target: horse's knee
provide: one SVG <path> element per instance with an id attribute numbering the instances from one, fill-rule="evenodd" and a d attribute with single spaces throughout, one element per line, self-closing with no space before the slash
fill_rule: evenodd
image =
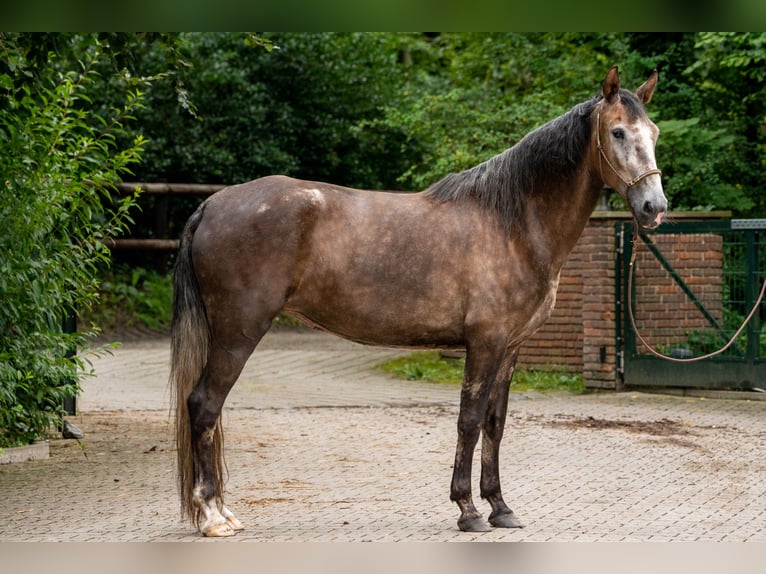
<path id="1" fill-rule="evenodd" d="M 480 434 L 482 426 L 482 418 L 479 413 L 461 413 L 458 419 L 457 428 L 459 436 L 467 442 L 476 442 Z"/>
<path id="2" fill-rule="evenodd" d="M 502 438 L 504 431 L 505 421 L 505 417 L 500 417 L 493 413 L 489 413 L 484 422 L 483 430 L 486 436 L 493 441 L 499 442 Z"/>

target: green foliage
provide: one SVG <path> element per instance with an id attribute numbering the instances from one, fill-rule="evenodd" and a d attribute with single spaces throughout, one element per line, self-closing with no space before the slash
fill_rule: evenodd
<path id="1" fill-rule="evenodd" d="M 413 56 L 404 94 L 406 105 L 386 106 L 386 116 L 376 122 L 406 132 L 410 148 L 418 151 L 399 179 L 405 188 L 422 189 L 448 173 L 468 168 L 509 147 L 531 130 L 595 93 L 607 68 L 619 64 L 625 87 L 636 88 L 653 68 L 660 68 L 660 87 L 648 108 L 662 130 L 656 154 L 672 209 L 730 209 L 738 216 L 763 216 L 766 211 L 766 196 L 761 192 L 766 182 L 766 90 L 762 63 L 766 58 L 766 34 L 712 33 L 632 34 L 561 34 L 495 33 L 491 34 L 441 34 L 427 40 L 409 35 Z"/>
<path id="2" fill-rule="evenodd" d="M 0 45 L 0 183 L 4 200 L 0 204 L 0 329 L 0 445 L 10 446 L 27 443 L 44 435 L 51 424 L 59 421 L 64 398 L 77 394 L 79 378 L 88 371 L 83 356 L 67 358 L 75 348 L 81 347 L 94 332 L 79 334 L 63 333 L 62 322 L 71 309 L 88 308 L 96 296 L 96 269 L 110 260 L 105 240 L 122 231 L 130 221 L 128 213 L 136 199 L 131 196 L 114 203 L 108 189 L 139 159 L 145 140 L 136 135 L 128 147 L 118 147 L 117 141 L 143 98 L 140 87 L 126 77 L 123 104 L 100 116 L 91 110 L 92 97 L 100 83 L 94 67 L 105 55 L 96 37 L 69 37 L 70 61 L 50 52 L 43 62 L 24 41 L 24 35 L 1 34 Z"/>
<path id="3" fill-rule="evenodd" d="M 511 390 L 522 391 L 530 391 L 545 392 L 564 391 L 577 394 L 581 394 L 585 392 L 585 388 L 583 379 L 581 375 L 560 370 L 552 369 L 548 370 L 520 370 L 515 373 Z"/>
<path id="4" fill-rule="evenodd" d="M 387 362 L 377 367 L 404 380 L 418 380 L 457 385 L 461 384 L 465 365 L 465 359 L 444 358 L 437 350 L 413 353 Z M 511 390 L 519 392 L 533 391 L 542 392 L 564 391 L 574 393 L 584 393 L 584 384 L 582 376 L 555 369 L 548 370 L 515 370 Z"/>
<path id="5" fill-rule="evenodd" d="M 675 210 L 716 209 L 729 209 L 739 213 L 746 213 L 754 207 L 754 202 L 740 183 L 726 181 L 732 157 L 736 157 L 736 147 L 739 138 L 724 127 L 713 128 L 702 125 L 700 119 L 696 118 L 657 121 L 662 134 L 657 146 L 657 156 L 663 159 L 663 172 L 666 179 L 666 192 Z"/>
<path id="6" fill-rule="evenodd" d="M 397 178 L 407 167 L 411 153 L 401 128 L 385 126 L 359 127 L 381 115 L 383 105 L 395 105 L 404 79 L 395 35 L 370 33 L 302 33 L 298 34 L 182 33 L 177 36 L 172 60 L 159 43 L 132 42 L 133 68 L 135 75 L 155 76 L 178 60 L 176 82 L 156 82 L 147 91 L 145 108 L 138 113 L 140 131 L 149 138 L 143 163 L 135 169 L 136 181 L 159 181 L 232 184 L 275 173 L 369 189 L 388 189 L 398 187 Z M 200 198 L 179 198 L 170 204 L 168 233 L 172 236 L 179 236 L 184 223 L 199 203 Z M 136 216 L 139 237 L 150 237 L 153 227 L 150 209 Z M 178 105 L 179 84 L 192 111 Z M 98 102 L 107 107 L 113 96 L 107 91 Z M 153 199 L 146 197 L 147 208 Z"/>
<path id="7" fill-rule="evenodd" d="M 373 124 L 402 130 L 407 136 L 411 148 L 419 151 L 399 180 L 407 189 L 422 189 L 449 173 L 469 168 L 508 148 L 529 132 L 595 93 L 595 88 L 611 64 L 611 58 L 603 50 L 622 55 L 626 47 L 614 35 L 534 34 L 517 33 L 463 34 L 442 34 L 429 41 L 410 37 L 414 49 L 413 62 L 403 94 L 405 103 L 386 106 L 386 116 Z"/>
<path id="8" fill-rule="evenodd" d="M 142 179 L 210 183 L 234 183 L 278 173 L 363 187 L 386 187 L 395 182 L 385 176 L 401 171 L 400 138 L 394 133 L 368 132 L 354 129 L 359 122 L 375 117 L 383 104 L 392 104 L 401 81 L 391 34 L 353 33 L 313 33 L 260 35 L 255 42 L 252 35 L 224 33 L 181 33 L 179 43 L 188 66 L 181 74 L 189 99 L 195 103 L 196 117 L 179 109 L 167 84 L 150 89 L 146 108 L 140 115 L 142 127 L 152 142 L 147 149 L 145 166 L 136 172 Z M 153 74 L 165 65 L 154 47 L 141 53 L 141 68 Z"/>
<path id="9" fill-rule="evenodd" d="M 414 353 L 389 361 L 379 366 L 379 368 L 403 380 L 420 380 L 439 383 L 458 384 L 462 381 L 463 368 L 465 363 L 464 359 L 458 359 L 442 358 L 438 351 L 427 351 Z"/>
<path id="10" fill-rule="evenodd" d="M 766 33 L 720 33 L 700 33 L 695 36 L 695 58 L 689 62 L 684 74 L 694 86 L 703 105 L 699 114 L 700 128 L 708 130 L 708 135 L 721 132 L 730 143 L 719 146 L 718 155 L 709 171 L 713 177 L 723 184 L 720 198 L 715 202 L 717 206 L 734 210 L 739 216 L 763 216 L 766 205 L 763 191 L 766 180 L 766 77 L 763 64 L 766 60 Z M 709 148 L 703 140 L 699 157 L 703 156 Z M 694 149 L 685 152 L 694 155 Z M 685 190 L 691 195 L 691 186 Z"/>
<path id="11" fill-rule="evenodd" d="M 21 439 L 0 436 L 0 444 L 27 440 L 55 418 L 62 395 L 76 393 L 76 379 L 85 372 L 83 361 L 63 359 L 70 349 L 86 343 L 87 335 L 64 335 L 59 325 L 69 307 L 85 310 L 97 299 L 97 270 L 109 260 L 104 240 L 126 229 L 135 197 L 114 202 L 108 188 L 143 157 L 131 180 L 233 183 L 275 173 L 372 189 L 422 189 L 448 173 L 468 168 L 509 147 L 533 129 L 595 93 L 608 67 L 618 64 L 626 87 L 635 87 L 657 66 L 661 83 L 649 108 L 662 131 L 656 154 L 672 209 L 732 209 L 737 217 L 766 217 L 766 33 L 402 33 L 200 33 L 0 34 L 0 169 L 3 200 L 0 204 L 0 427 L 18 429 Z M 165 279 L 140 271 L 117 283 L 104 282 L 105 297 L 138 302 L 133 312 L 141 322 L 166 322 Z M 171 202 L 170 234 L 176 237 L 198 198 Z M 140 237 L 150 236 L 154 221 L 147 215 L 133 212 Z"/>
<path id="12" fill-rule="evenodd" d="M 163 274 L 152 270 L 140 267 L 131 268 L 125 265 L 121 265 L 102 274 L 99 286 L 100 297 L 90 310 L 81 314 L 84 322 L 96 324 L 105 331 L 118 331 L 125 327 L 144 327 L 160 330 L 169 329 L 172 317 L 172 275 L 167 273 Z"/>
<path id="13" fill-rule="evenodd" d="M 672 209 L 731 209 L 737 217 L 765 215 L 766 197 L 761 191 L 766 183 L 766 92 L 761 78 L 764 56 L 764 34 L 684 33 L 278 33 L 271 34 L 183 33 L 174 36 L 111 34 L 108 40 L 130 46 L 133 75 L 154 77 L 174 68 L 173 82 L 156 82 L 147 92 L 147 107 L 139 113 L 141 129 L 151 140 L 136 176 L 138 180 L 213 183 L 235 183 L 274 173 L 371 189 L 421 190 L 447 174 L 468 168 L 506 149 L 535 128 L 597 92 L 607 68 L 619 64 L 625 87 L 636 88 L 656 66 L 660 71 L 660 85 L 648 109 L 662 129 L 656 154 Z M 171 205 L 170 235 L 176 237 L 199 199 L 174 201 Z M 150 236 L 153 223 L 148 215 L 137 214 L 138 236 Z M 114 99 L 114 91 L 107 88 L 97 102 L 105 106 Z"/>
<path id="14" fill-rule="evenodd" d="M 687 341 L 685 347 L 692 351 L 694 356 L 710 353 L 718 350 L 727 341 L 722 339 L 721 334 L 712 329 L 701 329 L 687 333 Z"/>

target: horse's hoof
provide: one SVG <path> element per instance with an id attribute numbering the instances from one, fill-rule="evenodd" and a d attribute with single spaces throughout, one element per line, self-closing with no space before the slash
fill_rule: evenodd
<path id="1" fill-rule="evenodd" d="M 461 531 L 468 532 L 486 532 L 491 531 L 491 526 L 480 516 L 461 516 L 458 522 L 458 526 Z"/>
<path id="2" fill-rule="evenodd" d="M 203 536 L 208 537 L 227 537 L 234 536 L 236 533 L 234 529 L 226 522 L 218 524 L 208 527 L 202 531 Z"/>
<path id="3" fill-rule="evenodd" d="M 515 516 L 512 512 L 510 513 L 506 513 L 500 514 L 496 516 L 490 516 L 489 522 L 492 526 L 500 528 L 523 528 L 523 526 L 519 520 Z"/>
<path id="4" fill-rule="evenodd" d="M 241 522 L 234 516 L 230 516 L 226 518 L 227 524 L 236 532 L 242 531 L 245 529 Z"/>

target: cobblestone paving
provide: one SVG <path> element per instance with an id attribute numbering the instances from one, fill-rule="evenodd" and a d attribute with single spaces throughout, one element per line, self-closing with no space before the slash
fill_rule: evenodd
<path id="1" fill-rule="evenodd" d="M 230 541 L 766 541 L 766 401 L 683 398 L 636 393 L 573 395 L 512 394 L 501 458 L 505 497 L 526 528 L 477 534 L 462 533 L 456 528 L 457 508 L 449 499 L 459 390 L 455 387 L 395 380 L 371 367 L 403 351 L 366 348 L 315 333 L 279 333 L 267 336 L 229 397 L 224 417 L 229 475 L 227 502 L 247 528 Z M 83 441 L 51 440 L 51 459 L 0 466 L 0 490 L 3 500 L 0 541 L 203 541 L 195 529 L 179 519 L 174 477 L 174 451 L 167 400 L 168 341 L 133 342 L 94 362 L 98 376 L 85 382 L 78 415 L 68 419 L 86 432 Z M 474 487 L 478 492 L 478 455 L 474 471 Z"/>

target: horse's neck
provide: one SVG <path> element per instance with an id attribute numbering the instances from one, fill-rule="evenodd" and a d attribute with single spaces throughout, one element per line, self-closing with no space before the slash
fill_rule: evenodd
<path id="1" fill-rule="evenodd" d="M 596 205 L 603 183 L 592 178 L 585 170 L 571 180 L 539 194 L 528 202 L 525 220 L 525 231 L 521 236 L 528 244 L 529 249 L 535 251 L 541 262 L 549 266 L 552 273 L 558 273 L 583 232 Z"/>

